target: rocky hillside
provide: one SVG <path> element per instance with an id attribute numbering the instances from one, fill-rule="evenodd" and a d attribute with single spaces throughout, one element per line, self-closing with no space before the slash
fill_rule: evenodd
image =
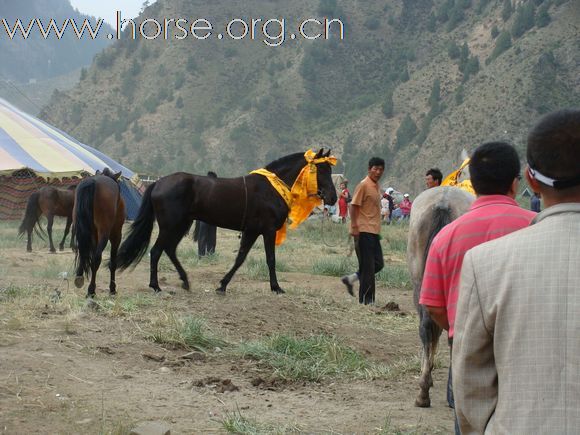
<path id="1" fill-rule="evenodd" d="M 578 104 L 580 94 L 579 3 L 572 0 L 385 0 L 379 1 L 337 0 L 250 0 L 245 2 L 160 0 L 146 9 L 139 19 L 206 18 L 218 28 L 205 40 L 173 38 L 183 33 L 171 26 L 167 39 L 131 39 L 127 28 L 123 38 L 99 54 L 73 90 L 54 94 L 42 117 L 81 140 L 104 151 L 138 171 L 162 175 L 179 169 L 200 173 L 212 168 L 220 174 L 239 175 L 284 154 L 322 145 L 332 147 L 341 160 L 338 171 L 357 181 L 364 174 L 367 157 L 378 154 L 387 160 L 386 182 L 417 194 L 422 189 L 423 174 L 428 167 L 439 166 L 446 173 L 458 164 L 461 148 L 472 149 L 483 140 L 507 138 L 523 150 L 525 134 L 534 119 L 548 110 Z M 257 25 L 255 41 L 216 37 L 233 18 L 250 19 L 286 18 L 287 34 L 296 33 L 300 20 L 328 17 L 341 19 L 344 24 L 344 40 L 338 38 L 338 27 L 332 27 L 330 39 L 310 41 L 289 36 L 277 47 L 268 46 Z M 273 23 L 269 35 L 279 32 Z"/>

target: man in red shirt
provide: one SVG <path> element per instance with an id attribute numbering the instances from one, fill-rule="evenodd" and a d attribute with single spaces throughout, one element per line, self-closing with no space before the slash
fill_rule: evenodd
<path id="1" fill-rule="evenodd" d="M 433 240 L 427 256 L 419 303 L 426 306 L 430 316 L 441 328 L 448 330 L 449 342 L 452 348 L 452 342 L 461 268 L 465 253 L 470 249 L 484 242 L 495 239 L 529 225 L 536 213 L 521 208 L 514 200 L 518 188 L 520 176 L 520 160 L 514 147 L 504 142 L 489 142 L 478 147 L 471 158 L 470 165 L 471 181 L 477 197 L 468 212 L 443 228 Z M 450 370 L 448 388 L 448 403 L 453 408 L 453 399 L 451 389 L 451 372 Z"/>

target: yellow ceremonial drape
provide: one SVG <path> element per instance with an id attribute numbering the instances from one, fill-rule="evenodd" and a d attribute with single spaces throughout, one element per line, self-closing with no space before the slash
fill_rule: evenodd
<path id="1" fill-rule="evenodd" d="M 457 187 L 470 193 L 476 196 L 476 194 L 473 188 L 470 180 L 465 180 L 461 182 L 457 182 L 461 174 L 463 169 L 469 164 L 470 160 L 469 158 L 466 158 L 458 170 L 454 171 L 450 174 L 442 181 L 441 186 L 450 186 Z"/>
<path id="2" fill-rule="evenodd" d="M 301 171 L 293 184 L 291 189 L 281 180 L 274 174 L 262 168 L 251 172 L 265 176 L 271 184 L 285 201 L 289 208 L 289 213 L 288 217 L 291 222 L 290 228 L 294 229 L 305 220 L 306 220 L 314 208 L 319 205 L 321 200 L 318 196 L 317 175 L 317 164 L 327 162 L 332 165 L 336 165 L 336 159 L 334 156 L 315 158 L 316 154 L 312 150 L 308 150 L 304 155 L 307 163 Z M 277 230 L 276 237 L 276 245 L 282 244 L 286 237 L 286 222 Z"/>

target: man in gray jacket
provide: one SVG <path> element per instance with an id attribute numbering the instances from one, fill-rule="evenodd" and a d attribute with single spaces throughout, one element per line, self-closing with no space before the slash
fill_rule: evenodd
<path id="1" fill-rule="evenodd" d="M 531 226 L 467 251 L 463 264 L 456 318 L 453 355 L 453 386 L 457 416 L 462 434 L 483 433 L 503 434 L 556 433 L 560 434 L 577 433 L 580 427 L 580 110 L 563 110 L 546 116 L 533 128 L 528 138 L 526 179 L 534 191 L 542 193 L 545 209 L 532 220 Z"/>

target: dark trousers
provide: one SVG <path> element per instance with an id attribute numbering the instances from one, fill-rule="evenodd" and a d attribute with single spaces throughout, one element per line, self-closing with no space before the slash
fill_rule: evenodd
<path id="1" fill-rule="evenodd" d="M 361 232 L 358 237 L 355 244 L 355 249 L 357 256 L 359 265 L 359 269 L 358 273 L 360 282 L 359 293 L 359 303 L 364 304 L 372 304 L 375 300 L 375 274 L 379 272 L 384 267 L 384 263 L 381 245 L 379 235 L 365 232 Z"/>
<path id="2" fill-rule="evenodd" d="M 453 343 L 453 337 L 448 340 L 450 348 L 450 359 L 448 379 L 447 388 L 447 398 L 448 406 L 454 409 L 454 415 L 455 419 L 454 426 L 455 434 L 460 435 L 460 431 L 457 416 L 455 411 L 455 407 L 453 391 L 452 386 L 452 364 L 451 359 L 452 361 Z"/>
<path id="3" fill-rule="evenodd" d="M 199 221 L 198 248 L 198 256 L 201 257 L 215 253 L 216 241 L 216 234 L 217 230 L 216 226 L 210 225 L 204 222 Z"/>

